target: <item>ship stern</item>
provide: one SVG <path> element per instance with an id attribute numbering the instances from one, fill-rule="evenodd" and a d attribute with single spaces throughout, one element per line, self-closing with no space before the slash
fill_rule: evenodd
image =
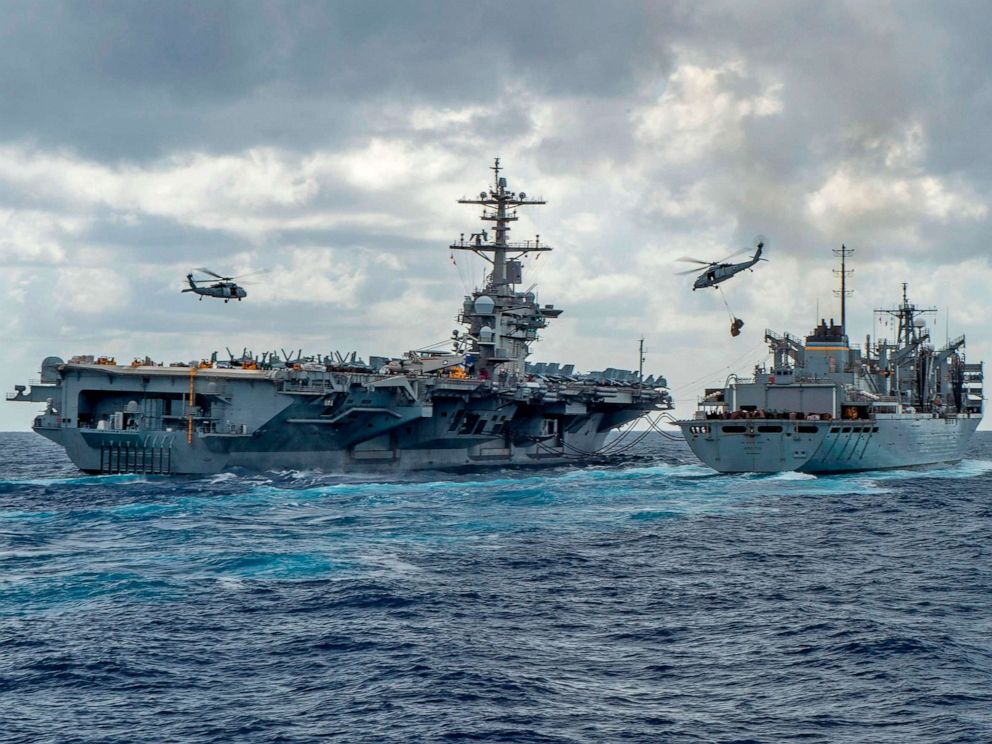
<path id="1" fill-rule="evenodd" d="M 829 422 L 757 419 L 738 420 L 706 419 L 693 419 L 676 422 L 691 450 L 707 466 L 721 473 L 770 473 L 802 470 L 821 445 L 829 429 Z"/>

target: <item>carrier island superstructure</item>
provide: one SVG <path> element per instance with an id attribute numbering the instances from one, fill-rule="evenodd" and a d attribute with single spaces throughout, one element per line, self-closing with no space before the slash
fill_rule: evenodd
<path id="1" fill-rule="evenodd" d="M 483 286 L 466 296 L 458 318 L 464 329 L 453 333 L 453 352 L 409 352 L 399 358 L 373 357 L 368 365 L 351 356 L 242 355 L 240 359 L 163 366 L 146 359 L 122 367 L 109 358 L 78 357 L 66 362 L 55 356 L 43 360 L 40 380 L 7 396 L 9 400 L 45 403 L 45 410 L 34 419 L 33 430 L 61 445 L 78 468 L 91 473 L 212 473 L 236 467 L 248 469 L 397 470 L 562 463 L 598 453 L 611 431 L 650 412 L 672 407 L 664 379 L 615 370 L 576 376 L 572 366 L 542 365 L 556 374 L 538 373 L 526 363 L 532 342 L 563 310 L 538 302 L 534 292 L 519 289 L 523 280 L 522 257 L 551 249 L 538 240 L 512 243 L 508 237 L 518 209 L 546 203 L 511 191 L 496 159 L 493 183 L 477 197 L 458 201 L 481 207 L 485 228 L 450 245 L 451 251 L 472 251 L 492 264 Z"/>
<path id="2" fill-rule="evenodd" d="M 935 348 L 927 329 L 926 316 L 936 311 L 911 304 L 905 284 L 898 307 L 874 311 L 893 325 L 896 339 L 874 341 L 868 336 L 863 350 L 851 344 L 846 331 L 846 258 L 850 250 L 843 247 L 841 254 L 841 322 L 822 320 L 805 340 L 767 330 L 764 336 L 771 350 L 772 365 L 756 367 L 751 380 L 732 376 L 723 388 L 705 390 L 694 418 L 677 422 L 692 450 L 708 466 L 723 473 L 794 471 L 824 473 L 929 465 L 960 460 L 983 415 L 982 364 L 965 362 L 963 335 Z"/>

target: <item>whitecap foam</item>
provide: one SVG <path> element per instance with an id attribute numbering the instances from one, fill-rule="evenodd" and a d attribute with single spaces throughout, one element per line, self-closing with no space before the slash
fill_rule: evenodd
<path id="1" fill-rule="evenodd" d="M 60 478 L 16 479 L 5 480 L 4 483 L 15 485 L 53 486 L 96 485 L 142 483 L 150 482 L 149 476 L 136 474 L 127 474 L 107 475 L 91 475 Z"/>
<path id="2" fill-rule="evenodd" d="M 770 475 L 766 480 L 783 481 L 803 481 L 818 480 L 818 476 L 810 473 L 806 473 L 795 471 L 785 471 Z"/>

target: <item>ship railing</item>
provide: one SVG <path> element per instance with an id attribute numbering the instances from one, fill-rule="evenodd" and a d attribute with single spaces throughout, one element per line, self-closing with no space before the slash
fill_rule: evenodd
<path id="1" fill-rule="evenodd" d="M 295 382 L 285 381 L 280 388 L 281 392 L 303 392 L 317 394 L 324 394 L 336 391 L 336 386 L 331 382 L 319 382 L 304 384 L 300 382 Z"/>
<path id="2" fill-rule="evenodd" d="M 498 244 L 489 242 L 478 242 L 461 240 L 461 241 L 451 244 L 451 248 L 466 249 L 481 249 L 504 248 L 511 251 L 548 251 L 552 250 L 551 246 L 535 240 L 522 241 L 516 242 L 507 242 Z"/>

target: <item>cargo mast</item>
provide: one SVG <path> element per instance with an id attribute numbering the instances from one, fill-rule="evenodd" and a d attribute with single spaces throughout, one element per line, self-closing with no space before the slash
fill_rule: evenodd
<path id="1" fill-rule="evenodd" d="M 854 292 L 846 288 L 846 280 L 848 275 L 853 273 L 853 269 L 850 270 L 846 269 L 846 257 L 854 253 L 854 249 L 847 249 L 843 243 L 841 248 L 833 250 L 834 255 L 841 257 L 841 266 L 840 270 L 834 270 L 834 274 L 839 276 L 841 285 L 840 290 L 834 290 L 834 295 L 840 297 L 841 307 L 841 332 L 846 335 L 846 298 Z"/>

